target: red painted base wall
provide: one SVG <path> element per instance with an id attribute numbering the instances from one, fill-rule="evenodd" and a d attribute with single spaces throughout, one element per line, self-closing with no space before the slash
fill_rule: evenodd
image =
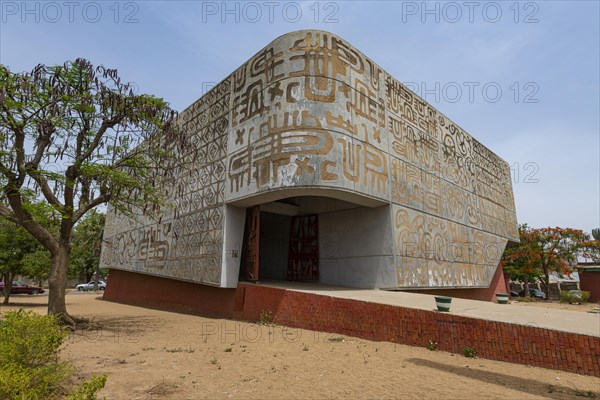
<path id="1" fill-rule="evenodd" d="M 581 290 L 590 291 L 590 302 L 596 302 L 600 301 L 600 271 L 588 271 L 582 272 L 580 269 L 579 273 L 580 281 L 580 286 Z"/>
<path id="2" fill-rule="evenodd" d="M 105 299 L 131 304 L 193 313 L 209 316 L 231 317 L 251 321 L 259 320 L 261 312 L 267 310 L 272 312 L 278 324 L 305 329 L 343 334 L 378 341 L 388 341 L 416 346 L 425 347 L 430 340 L 437 341 L 439 350 L 460 353 L 465 345 L 475 348 L 479 357 L 555 369 L 600 377 L 600 337 L 596 337 L 508 323 L 483 320 L 444 313 L 332 297 L 239 282 L 238 289 L 222 289 L 114 270 L 110 273 L 110 280 L 104 295 Z"/>
<path id="3" fill-rule="evenodd" d="M 236 289 L 226 289 L 186 282 L 117 270 L 110 270 L 109 279 L 103 298 L 107 300 L 146 307 L 216 317 L 232 317 Z"/>

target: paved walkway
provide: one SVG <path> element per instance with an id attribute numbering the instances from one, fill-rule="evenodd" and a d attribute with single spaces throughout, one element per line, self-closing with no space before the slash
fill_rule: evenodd
<path id="1" fill-rule="evenodd" d="M 511 304 L 503 305 L 491 302 L 453 298 L 451 308 L 451 314 L 488 320 L 534 326 L 549 329 L 583 334 L 600 337 L 600 314 L 594 314 L 585 312 L 522 306 Z M 405 292 L 396 292 L 380 290 L 359 289 L 325 285 L 295 282 L 274 281 L 258 283 L 261 285 L 290 290 L 334 297 L 427 310 L 436 310 L 435 303 L 433 295 Z"/>

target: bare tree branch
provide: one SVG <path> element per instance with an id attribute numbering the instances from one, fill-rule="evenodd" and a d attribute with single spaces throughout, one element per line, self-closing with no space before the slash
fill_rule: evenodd
<path id="1" fill-rule="evenodd" d="M 87 159 L 91 156 L 98 146 L 100 141 L 108 129 L 112 128 L 122 121 L 123 116 L 119 116 L 105 121 L 103 121 L 94 138 L 92 142 L 86 150 L 76 156 L 76 162 L 80 165 L 83 161 Z"/>
<path id="2" fill-rule="evenodd" d="M 46 178 L 42 175 L 40 171 L 31 169 L 28 168 L 27 172 L 30 177 L 38 184 L 44 196 L 49 203 L 59 209 L 63 207 L 63 204 L 59 200 L 54 194 L 49 186 Z"/>
<path id="3" fill-rule="evenodd" d="M 8 220 L 14 223 L 18 223 L 18 221 L 15 216 L 14 212 L 8 206 L 1 204 L 0 205 L 0 214 L 3 218 Z"/>
<path id="4" fill-rule="evenodd" d="M 107 203 L 110 199 L 110 195 L 106 193 L 100 195 L 94 199 L 82 206 L 74 213 L 73 218 L 75 222 L 77 221 L 90 210 L 101 204 Z"/>

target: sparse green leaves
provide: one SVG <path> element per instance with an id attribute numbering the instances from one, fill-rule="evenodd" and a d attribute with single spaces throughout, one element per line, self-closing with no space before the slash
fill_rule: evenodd
<path id="1" fill-rule="evenodd" d="M 105 214 L 92 209 L 88 214 L 81 219 L 78 225 L 76 225 L 74 231 L 72 251 L 70 257 L 70 268 L 73 273 L 84 274 L 87 280 L 96 271 L 99 265 L 99 260 L 102 241 L 105 218 Z"/>
<path id="2" fill-rule="evenodd" d="M 172 165 L 168 148 L 184 146 L 182 137 L 173 124 L 175 113 L 164 100 L 151 95 L 134 93 L 132 84 L 122 81 L 115 69 L 94 66 L 87 60 L 77 59 L 58 66 L 39 65 L 30 72 L 14 73 L 0 64 L 0 215 L 22 226 L 53 254 L 60 264 L 52 268 L 61 279 L 50 279 L 49 311 L 65 314 L 64 297 L 57 294 L 64 291 L 71 236 L 74 226 L 85 214 L 99 205 L 112 202 L 116 209 L 129 214 L 145 213 L 164 203 L 160 188 L 162 176 Z M 60 217 L 57 229 L 48 229 L 31 209 L 25 193 L 30 191 L 37 200 L 43 198 Z"/>
<path id="3" fill-rule="evenodd" d="M 4 66 L 0 67 L 0 137 L 0 183 L 4 183 L 0 198 L 7 196 L 7 189 L 23 190 L 30 187 L 39 196 L 44 196 L 48 202 L 62 209 L 63 217 L 73 223 L 92 207 L 112 200 L 129 204 L 136 203 L 136 197 L 140 196 L 146 201 L 158 200 L 150 178 L 161 165 L 156 159 L 164 159 L 165 154 L 159 143 L 164 129 L 169 127 L 175 114 L 164 100 L 150 95 L 134 93 L 131 84 L 123 82 L 114 69 L 95 67 L 87 60 L 78 59 L 58 66 L 39 66 L 29 73 L 14 74 Z M 130 179 L 123 177 L 124 170 Z M 67 180 L 67 170 L 71 174 Z"/>

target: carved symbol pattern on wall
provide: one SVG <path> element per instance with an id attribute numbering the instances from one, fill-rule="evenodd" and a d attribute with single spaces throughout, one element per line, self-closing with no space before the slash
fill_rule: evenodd
<path id="1" fill-rule="evenodd" d="M 214 284 L 220 282 L 223 239 L 224 204 L 266 191 L 306 185 L 352 191 L 393 204 L 395 248 L 398 282 L 399 287 L 468 286 L 486 286 L 501 254 L 496 250 L 518 236 L 509 167 L 504 161 L 342 39 L 324 32 L 302 31 L 284 36 L 270 44 L 182 113 L 177 124 L 186 132 L 187 142 L 171 150 L 176 156 L 168 174 L 162 178 L 161 188 L 173 202 L 174 207 L 161 209 L 159 223 L 141 215 L 137 222 L 112 215 L 105 239 L 110 245 L 103 253 L 103 264 L 158 275 Z"/>
<path id="2" fill-rule="evenodd" d="M 176 153 L 170 173 L 162 179 L 162 191 L 168 194 L 173 209 L 165 208 L 160 222 L 139 214 L 136 222 L 121 215 L 117 217 L 121 222 L 117 226 L 124 230 L 113 229 L 114 235 L 104 238 L 108 244 L 103 251 L 102 264 L 134 271 L 211 284 L 220 284 L 223 235 L 223 212 L 226 165 L 227 140 L 229 124 L 230 78 L 218 85 L 181 115 L 179 119 L 180 128 L 185 131 L 188 142 L 172 151 Z M 115 219 L 113 210 L 110 218 Z"/>

